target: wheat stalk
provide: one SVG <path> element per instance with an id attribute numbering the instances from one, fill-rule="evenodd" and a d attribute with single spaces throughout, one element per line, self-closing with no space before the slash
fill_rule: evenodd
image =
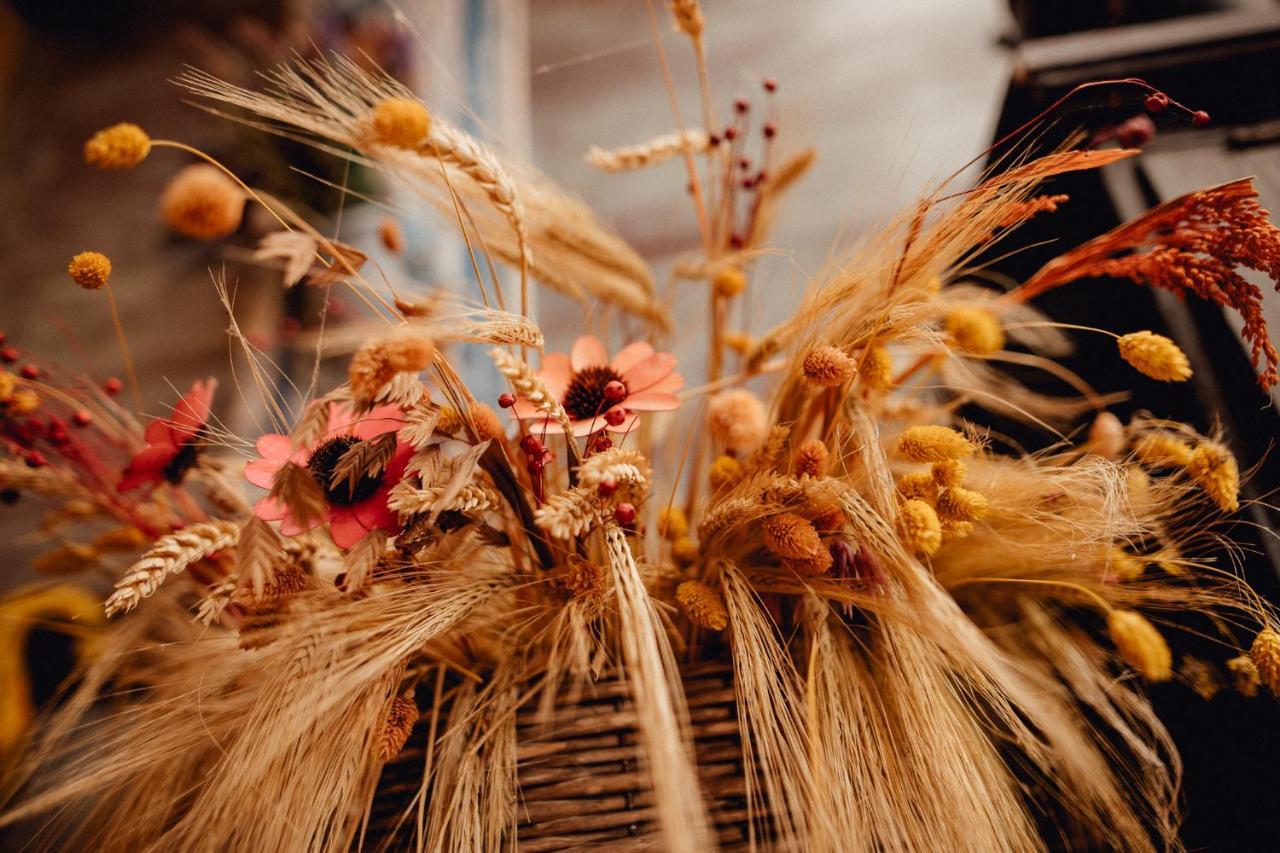
<path id="1" fill-rule="evenodd" d="M 435 512 L 452 511 L 466 512 L 492 509 L 500 504 L 495 493 L 482 483 L 473 482 L 465 485 L 451 497 L 446 495 L 446 485 L 420 488 L 407 481 L 403 481 L 392 488 L 389 493 L 388 506 L 403 518 Z"/>
<path id="2" fill-rule="evenodd" d="M 233 521 L 218 520 L 194 524 L 160 538 L 124 576 L 116 585 L 116 590 L 104 604 L 107 617 L 131 610 L 143 599 L 152 595 L 168 576 L 184 571 L 188 566 L 217 552 L 235 545 L 241 533 L 241 524 Z"/>
<path id="3" fill-rule="evenodd" d="M 614 173 L 638 169 L 662 163 L 686 153 L 701 154 L 709 148 L 709 136 L 705 130 L 692 129 L 681 132 L 662 135 L 640 144 L 607 150 L 592 145 L 585 158 L 589 164 L 606 172 Z"/>
<path id="4" fill-rule="evenodd" d="M 517 394 L 534 404 L 536 408 L 546 414 L 564 429 L 566 435 L 572 435 L 572 430 L 568 416 L 560 402 L 553 396 L 545 384 L 525 361 L 500 348 L 496 347 L 491 350 L 491 355 L 499 372 L 506 377 Z"/>

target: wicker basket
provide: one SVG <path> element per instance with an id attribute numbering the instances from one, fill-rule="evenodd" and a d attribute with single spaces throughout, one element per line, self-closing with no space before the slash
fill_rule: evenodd
<path id="1" fill-rule="evenodd" d="M 529 853 L 567 850 L 654 851 L 662 849 L 651 790 L 637 760 L 637 718 L 625 683 L 614 677 L 592 684 L 587 693 L 558 707 L 550 726 L 536 720 L 536 708 L 523 708 L 518 719 L 518 848 Z M 729 665 L 717 663 L 688 668 L 683 681 L 693 728 L 698 769 L 713 829 L 723 850 L 747 849 L 751 837 L 740 734 Z M 417 786 L 417 781 L 394 782 L 394 768 L 389 766 L 376 798 L 374 821 L 393 815 Z M 395 763 L 420 776 L 424 742 L 423 726 L 419 726 L 406 749 Z M 757 841 L 761 840 L 759 826 L 755 828 Z"/>

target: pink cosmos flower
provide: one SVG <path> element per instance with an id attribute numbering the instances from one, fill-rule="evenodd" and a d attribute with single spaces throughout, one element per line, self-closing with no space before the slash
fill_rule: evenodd
<path id="1" fill-rule="evenodd" d="M 210 412 L 213 395 L 217 385 L 216 379 L 211 378 L 204 381 L 196 381 L 189 392 L 173 407 L 170 418 L 153 420 L 146 428 L 144 435 L 147 446 L 130 460 L 116 488 L 122 493 L 147 484 L 154 485 L 166 481 L 177 486 L 197 460 L 199 442 L 203 437 Z"/>
<path id="2" fill-rule="evenodd" d="M 400 430 L 404 422 L 403 413 L 395 406 L 379 406 L 360 416 L 354 416 L 350 407 L 330 404 L 327 431 L 303 448 L 294 448 L 288 436 L 277 434 L 262 435 L 255 445 L 262 458 L 246 464 L 245 477 L 251 484 L 270 490 L 277 471 L 287 462 L 306 468 L 319 483 L 326 499 L 330 534 L 335 544 L 349 550 L 368 533 L 379 529 L 392 533 L 400 532 L 401 526 L 397 514 L 387 507 L 389 490 L 402 478 L 414 451 L 411 445 L 398 441 L 392 458 L 380 475 L 363 477 L 352 486 L 346 482 L 331 485 L 334 469 L 344 453 L 358 442 Z M 307 528 L 293 518 L 284 503 L 267 496 L 254 506 L 254 514 L 267 521 L 282 521 L 280 532 L 287 536 L 295 536 L 321 523 L 316 519 Z"/>
<path id="3" fill-rule="evenodd" d="M 657 353 L 649 343 L 637 342 L 627 345 L 610 360 L 604 344 L 593 335 L 577 338 L 571 353 L 554 353 L 546 355 L 538 375 L 567 411 L 574 436 L 585 436 L 604 430 L 625 433 L 634 425 L 638 411 L 668 411 L 679 407 L 679 398 L 674 394 L 684 386 L 683 377 L 675 371 L 676 359 L 671 353 Z M 538 410 L 532 402 L 521 398 L 511 409 L 516 418 L 538 422 L 534 430 L 557 434 L 563 431 L 559 424 Z"/>

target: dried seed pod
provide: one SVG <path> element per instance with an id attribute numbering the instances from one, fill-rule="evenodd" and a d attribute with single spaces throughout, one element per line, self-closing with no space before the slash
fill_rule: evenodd
<path id="1" fill-rule="evenodd" d="M 1257 667 L 1250 656 L 1246 654 L 1231 659 L 1226 662 L 1227 669 L 1232 674 L 1234 688 L 1245 697 L 1253 697 L 1257 695 L 1261 680 Z"/>
<path id="2" fill-rule="evenodd" d="M 416 101 L 404 98 L 388 98 L 377 104 L 372 115 L 372 126 L 378 141 L 384 144 L 402 148 L 416 148 L 425 138 L 431 130 L 431 117 L 426 107 Z"/>
<path id="3" fill-rule="evenodd" d="M 781 557 L 792 559 L 805 559 L 814 557 L 824 550 L 817 530 L 808 520 L 790 511 L 769 517 L 763 524 L 764 540 L 769 550 Z"/>
<path id="4" fill-rule="evenodd" d="M 934 509 L 927 503 L 918 499 L 909 499 L 900 506 L 898 520 L 898 530 L 904 546 L 913 553 L 930 556 L 936 552 L 942 543 L 942 532 L 941 523 Z"/>
<path id="5" fill-rule="evenodd" d="M 1206 442 L 1196 447 L 1186 465 L 1187 472 L 1213 500 L 1223 512 L 1235 512 L 1239 507 L 1239 472 L 1237 463 L 1233 455 L 1222 445 L 1211 442 Z"/>
<path id="6" fill-rule="evenodd" d="M 689 529 L 688 521 L 683 509 L 673 504 L 660 508 L 658 515 L 658 531 L 666 539 L 673 542 L 687 536 Z"/>
<path id="7" fill-rule="evenodd" d="M 1110 635 L 1122 659 L 1141 673 L 1145 679 L 1151 682 L 1167 681 L 1172 675 L 1172 654 L 1161 633 L 1144 617 L 1135 611 L 1116 609 L 1110 612 L 1107 622 Z"/>
<path id="8" fill-rule="evenodd" d="M 805 379 L 810 383 L 819 387 L 831 387 L 838 386 L 850 380 L 855 372 L 856 364 L 850 357 L 835 347 L 827 346 L 819 346 L 813 348 L 806 353 L 802 363 L 802 369 Z"/>
<path id="9" fill-rule="evenodd" d="M 887 349 L 881 346 L 874 346 L 864 354 L 859 370 L 859 375 L 863 384 L 867 389 L 875 391 L 884 391 L 892 386 L 893 378 L 893 360 Z"/>
<path id="10" fill-rule="evenodd" d="M 112 271 L 112 266 L 108 257 L 101 253 L 93 251 L 85 251 L 74 256 L 68 266 L 68 273 L 75 283 L 88 290 L 97 290 L 107 284 Z"/>
<path id="11" fill-rule="evenodd" d="M 1134 453 L 1141 462 L 1153 467 L 1184 468 L 1190 463 L 1193 451 L 1190 445 L 1171 435 L 1163 433 L 1150 433 L 1139 438 L 1134 446 Z"/>
<path id="12" fill-rule="evenodd" d="M 932 505 L 937 499 L 938 491 L 936 480 L 930 472 L 910 472 L 900 477 L 897 484 L 897 490 L 903 499 L 920 499 Z"/>
<path id="13" fill-rule="evenodd" d="M 682 583 L 677 587 L 676 598 L 689 620 L 700 627 L 718 631 L 722 630 L 728 625 L 728 613 L 720 593 L 710 586 L 698 580 L 690 580 Z"/>
<path id="14" fill-rule="evenodd" d="M 936 462 L 931 465 L 930 473 L 933 480 L 939 487 L 952 487 L 961 485 L 967 473 L 967 465 L 957 460 L 945 460 L 940 462 Z"/>
<path id="15" fill-rule="evenodd" d="M 800 445 L 796 452 L 793 468 L 797 476 L 806 475 L 813 477 L 820 477 L 826 474 L 829 458 L 829 452 L 825 444 L 820 439 L 809 439 Z"/>
<path id="16" fill-rule="evenodd" d="M 937 499 L 936 508 L 940 518 L 947 520 L 970 521 L 981 519 L 989 511 L 990 505 L 986 497 L 978 492 L 957 486 L 941 489 Z"/>
<path id="17" fill-rule="evenodd" d="M 1280 634 L 1270 628 L 1264 628 L 1256 637 L 1249 650 L 1249 656 L 1255 667 L 1260 683 L 1264 684 L 1274 695 L 1280 696 Z"/>
<path id="18" fill-rule="evenodd" d="M 962 458 L 973 453 L 977 448 L 958 431 L 940 425 L 921 425 L 908 428 L 899 439 L 898 451 L 901 456 L 913 462 L 937 462 Z"/>
<path id="19" fill-rule="evenodd" d="M 216 240 L 230 235 L 240 227 L 246 199 L 246 193 L 221 170 L 213 166 L 201 163 L 188 166 L 177 173 L 166 187 L 160 198 L 160 214 L 166 225 L 175 232 L 199 240 Z"/>
<path id="20" fill-rule="evenodd" d="M 744 473 L 741 464 L 733 457 L 721 454 L 710 466 L 709 478 L 713 491 L 733 486 L 740 481 Z"/>
<path id="21" fill-rule="evenodd" d="M 87 164 L 100 169 L 127 169 L 137 165 L 148 155 L 152 142 L 144 130 L 135 124 L 127 123 L 120 123 L 96 132 L 84 145 L 84 159 Z"/>
<path id="22" fill-rule="evenodd" d="M 1121 336 L 1118 340 L 1119 353 L 1123 359 L 1145 375 L 1154 379 L 1167 382 L 1187 380 L 1193 374 L 1187 357 L 1171 339 L 1146 330 Z"/>

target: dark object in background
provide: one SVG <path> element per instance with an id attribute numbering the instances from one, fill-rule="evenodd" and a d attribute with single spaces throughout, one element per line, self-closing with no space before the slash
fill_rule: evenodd
<path id="1" fill-rule="evenodd" d="M 1269 8 L 1189 17 L 1132 27 L 1024 42 L 995 137 L 1002 138 L 1076 86 L 1093 80 L 1140 77 L 1188 106 L 1210 112 L 1211 126 L 1199 130 L 1169 114 L 1154 116 L 1159 131 L 1143 156 L 1101 170 L 1059 176 L 1041 191 L 1071 196 L 1058 212 L 1030 221 L 999 252 L 1021 251 L 995 262 L 994 269 L 1022 281 L 1048 259 L 1166 200 L 1196 189 L 1253 174 L 1265 208 L 1280 210 L 1280 22 L 1280 9 Z M 1077 352 L 1064 362 L 1101 392 L 1128 391 L 1132 398 L 1110 408 L 1124 421 L 1141 408 L 1209 430 L 1219 421 L 1244 471 L 1260 462 L 1241 492 L 1243 500 L 1262 500 L 1280 485 L 1280 464 L 1274 444 L 1280 432 L 1275 400 L 1260 390 L 1235 328 L 1218 307 L 1123 281 L 1097 280 L 1077 283 L 1037 298 L 1036 305 L 1061 322 L 1103 327 L 1118 333 L 1150 329 L 1175 338 L 1197 371 L 1191 383 L 1165 384 L 1148 380 L 1118 361 L 1113 340 L 1102 335 L 1076 334 Z M 1185 763 L 1183 841 L 1189 848 L 1219 851 L 1274 849 L 1272 772 L 1280 759 L 1280 705 L 1266 695 L 1247 700 L 1228 689 L 1205 701 L 1185 685 L 1174 682 L 1151 689 L 1157 710 L 1174 737 Z M 1080 128 L 1093 135 L 1144 112 L 1142 93 L 1131 87 L 1084 92 L 1067 103 L 1038 145 L 1053 146 Z M 1255 504 L 1242 508 L 1234 532 L 1249 551 L 1238 556 L 1243 575 L 1268 600 L 1280 604 L 1280 552 L 1274 534 L 1280 524 L 1275 511 Z M 1216 642 L 1174 639 L 1174 655 L 1192 654 L 1219 665 L 1234 653 Z M 1280 296 L 1262 279 L 1272 334 L 1280 333 Z M 1217 636 L 1214 625 L 1196 625 L 1207 637 Z M 1241 626 L 1239 637 L 1247 644 L 1252 626 Z M 1015 4 L 1066 9 L 1074 4 Z M 1219 554 L 1220 565 L 1231 566 L 1231 555 Z"/>
<path id="2" fill-rule="evenodd" d="M 1149 22 L 1211 10 L 1225 5 L 1219 0 L 1117 0 L 1073 0 L 1067 3 L 1060 0 L 1010 0 L 1009 6 L 1020 31 L 1019 39 L 1033 39 L 1062 34 Z"/>

